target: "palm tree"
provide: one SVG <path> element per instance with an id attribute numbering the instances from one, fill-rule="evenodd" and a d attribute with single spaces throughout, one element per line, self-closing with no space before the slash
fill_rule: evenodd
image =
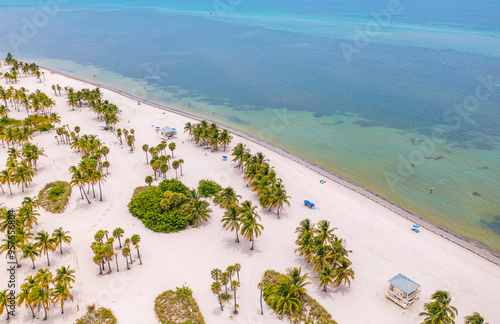
<path id="1" fill-rule="evenodd" d="M 225 286 L 225 292 L 227 295 L 227 285 L 230 281 L 229 273 L 227 272 L 222 272 L 219 277 L 221 284 Z"/>
<path id="2" fill-rule="evenodd" d="M 209 203 L 206 201 L 201 199 L 196 191 L 192 190 L 191 191 L 190 201 L 185 204 L 181 207 L 184 214 L 187 220 L 196 227 L 197 227 L 201 224 L 201 220 L 206 221 L 211 217 L 210 214 L 213 211 L 209 208 Z"/>
<path id="3" fill-rule="evenodd" d="M 213 200 L 216 201 L 222 208 L 226 208 L 226 207 L 231 205 L 232 204 L 238 204 L 239 200 L 241 197 L 240 195 L 236 195 L 236 193 L 234 189 L 230 187 L 227 187 L 220 191 L 219 195 Z"/>
<path id="4" fill-rule="evenodd" d="M 269 206 L 272 208 L 277 208 L 277 214 L 279 219 L 279 214 L 281 209 L 282 209 L 284 204 L 286 204 L 290 207 L 290 203 L 288 199 L 291 196 L 287 196 L 286 193 L 285 189 L 281 181 L 281 179 L 278 179 L 275 184 L 271 187 L 270 191 L 271 197 L 269 202 Z"/>
<path id="5" fill-rule="evenodd" d="M 263 295 L 264 284 L 263 282 L 259 282 L 259 285 L 258 283 L 257 288 L 259 288 L 260 292 L 260 301 L 261 311 L 261 315 L 263 315 L 263 307 L 262 303 Z"/>
<path id="6" fill-rule="evenodd" d="M 238 314 L 237 308 L 236 297 L 236 291 L 240 285 L 240 283 L 238 281 L 234 280 L 232 281 L 231 282 L 231 289 L 233 290 L 234 296 L 235 308 L 233 312 L 233 314 Z"/>
<path id="7" fill-rule="evenodd" d="M 248 239 L 252 241 L 252 245 L 250 250 L 254 250 L 254 242 L 256 237 L 260 236 L 262 231 L 264 227 L 257 221 L 260 220 L 260 216 L 255 212 L 256 206 L 252 206 L 251 201 L 246 201 L 242 203 L 242 213 L 241 220 L 243 225 L 241 228 L 241 234 L 245 236 Z"/>
<path id="8" fill-rule="evenodd" d="M 149 145 L 148 144 L 144 144 L 142 147 L 142 149 L 146 154 L 146 159 L 148 165 L 149 163 L 148 159 L 148 155 Z"/>
<path id="9" fill-rule="evenodd" d="M 43 307 L 45 312 L 45 316 L 43 320 L 47 320 L 47 311 L 50 303 L 53 303 L 52 295 L 52 291 L 43 289 L 43 288 L 39 286 L 35 286 L 33 289 L 32 293 L 32 297 L 33 301 L 37 304 L 41 304 Z"/>
<path id="10" fill-rule="evenodd" d="M 427 316 L 422 324 L 449 323 L 454 323 L 454 319 L 458 312 L 456 308 L 450 305 L 451 299 L 447 291 L 436 291 L 431 297 L 435 301 L 430 303 L 425 303 L 424 307 L 426 311 L 419 314 L 421 316 Z"/>
<path id="11" fill-rule="evenodd" d="M 121 237 L 123 237 L 124 231 L 122 228 L 115 228 L 117 229 L 113 230 L 113 236 L 114 238 L 118 238 L 119 242 L 119 247 L 122 248 L 121 241 Z"/>
<path id="12" fill-rule="evenodd" d="M 56 247 L 56 243 L 54 239 L 50 237 L 48 233 L 44 231 L 40 231 L 42 232 L 38 232 L 35 238 L 36 242 L 35 244 L 39 249 L 40 252 L 47 255 L 48 266 L 50 266 L 50 262 L 48 252 L 51 251 L 55 251 Z"/>
<path id="13" fill-rule="evenodd" d="M 100 201 L 102 201 L 102 191 L 101 184 L 105 182 L 106 182 L 106 178 L 107 176 L 100 171 L 94 170 L 93 175 L 93 177 L 94 183 L 98 183 L 99 184 L 100 196 Z"/>
<path id="14" fill-rule="evenodd" d="M 322 286 L 323 286 L 323 291 L 325 292 L 327 291 L 327 287 L 329 284 L 334 285 L 335 273 L 333 269 L 330 265 L 325 265 L 327 266 L 323 267 L 322 272 L 318 275 L 315 278 L 319 279 L 320 283 L 318 287 L 318 288 Z"/>
<path id="15" fill-rule="evenodd" d="M 24 192 L 24 188 L 32 181 L 34 176 L 36 173 L 36 171 L 24 161 L 22 161 L 16 166 L 14 175 L 16 184 L 21 184 L 22 188 L 22 192 Z"/>
<path id="16" fill-rule="evenodd" d="M 15 170 L 13 169 L 8 169 L 0 172 L 0 184 L 4 185 L 7 184 L 9 188 L 10 194 L 12 195 L 11 183 L 12 184 L 16 183 L 16 178 L 13 171 Z"/>
<path id="17" fill-rule="evenodd" d="M 235 242 L 239 243 L 239 240 L 238 233 L 240 230 L 241 223 L 241 219 L 240 217 L 241 211 L 240 207 L 237 206 L 233 204 L 228 206 L 227 206 L 226 210 L 222 219 L 221 220 L 223 224 L 223 228 L 226 230 L 230 230 L 232 231 L 234 230 L 236 234 L 236 238 Z"/>
<path id="18" fill-rule="evenodd" d="M 73 297 L 69 290 L 70 287 L 67 286 L 62 284 L 58 284 L 53 291 L 54 301 L 55 302 L 60 302 L 61 304 L 61 313 L 64 314 L 64 303 L 67 298 L 68 298 L 72 301 L 73 301 Z"/>
<path id="19" fill-rule="evenodd" d="M 246 152 L 248 152 L 248 149 L 246 149 L 246 145 L 239 143 L 233 149 L 232 154 L 234 157 L 232 161 L 234 162 L 238 162 L 238 167 L 241 167 L 243 163 L 243 157 Z"/>
<path id="20" fill-rule="evenodd" d="M 29 244 L 24 244 L 22 248 L 23 254 L 22 259 L 25 259 L 30 258 L 32 261 L 33 265 L 32 269 L 36 269 L 34 261 L 37 256 L 39 256 L 39 254 L 37 246 L 35 244 L 27 243 Z"/>
<path id="21" fill-rule="evenodd" d="M 489 324 L 484 322 L 484 319 L 479 313 L 475 312 L 474 311 L 473 315 L 466 316 L 464 317 L 465 321 L 465 324 Z"/>
<path id="22" fill-rule="evenodd" d="M 173 161 L 172 164 L 172 168 L 175 170 L 176 174 L 176 180 L 177 178 L 177 169 L 178 169 L 180 165 L 179 161 Z"/>
<path id="23" fill-rule="evenodd" d="M 325 244 L 329 242 L 332 242 L 332 237 L 334 236 L 333 231 L 337 228 L 331 228 L 330 230 L 330 222 L 326 220 L 322 220 L 317 223 L 317 227 L 312 230 L 316 234 L 315 239 L 321 244 Z"/>
<path id="24" fill-rule="evenodd" d="M 129 270 L 130 269 L 128 261 L 128 257 L 130 254 L 130 248 L 129 248 L 125 246 L 122 250 L 122 254 L 125 258 L 127 263 L 127 270 Z"/>
<path id="25" fill-rule="evenodd" d="M 32 299 L 31 293 L 36 283 L 34 279 L 31 275 L 26 278 L 25 277 L 25 281 L 21 286 L 21 288 L 17 296 L 17 306 L 21 306 L 23 303 L 26 308 L 30 308 L 32 312 L 32 317 L 35 318 L 35 314 L 33 309 L 34 303 Z"/>
<path id="26" fill-rule="evenodd" d="M 241 264 L 237 263 L 234 266 L 234 270 L 235 270 L 237 274 L 238 282 L 240 282 L 239 273 L 239 272 L 241 269 Z"/>
<path id="27" fill-rule="evenodd" d="M 17 256 L 17 251 L 21 249 L 22 245 L 22 243 L 18 235 L 10 235 L 3 239 L 2 238 L 2 242 L 4 242 L 0 247 L 0 254 L 7 251 L 6 258 L 8 258 L 12 259 L 12 255 L 10 254 L 14 254 L 14 258 L 16 262 L 17 268 L 21 267 L 21 266 L 18 261 Z"/>
<path id="28" fill-rule="evenodd" d="M 181 177 L 183 175 L 182 172 L 182 166 L 184 162 L 184 160 L 182 159 L 180 159 L 178 160 L 181 174 Z"/>
<path id="29" fill-rule="evenodd" d="M 150 184 L 154 181 L 153 180 L 152 176 L 146 176 L 145 181 L 150 187 L 152 185 Z"/>
<path id="30" fill-rule="evenodd" d="M 174 154 L 173 152 L 176 148 L 176 143 L 172 142 L 170 143 L 169 143 L 168 147 L 169 149 L 172 153 L 172 158 L 174 158 Z"/>
<path id="31" fill-rule="evenodd" d="M 64 231 L 61 226 L 60 228 L 54 230 L 54 231 L 52 234 L 52 236 L 57 246 L 58 244 L 60 248 L 60 253 L 63 254 L 62 249 L 62 244 L 63 242 L 68 244 L 69 245 L 70 245 L 72 238 L 68 235 L 69 231 Z"/>
<path id="32" fill-rule="evenodd" d="M 297 267 L 289 269 L 288 268 L 286 275 L 289 280 L 296 286 L 300 288 L 300 294 L 304 294 L 307 291 L 305 287 L 307 285 L 312 283 L 310 282 L 306 282 L 306 281 L 309 277 L 308 273 L 306 273 L 302 275 L 301 271 L 301 267 Z"/>
<path id="33" fill-rule="evenodd" d="M 9 289 L 5 289 L 1 291 L 0 292 L 0 314 L 1 316 L 5 308 L 5 310 L 7 314 L 7 321 L 9 321 L 10 317 L 8 306 L 10 303 L 10 298 L 9 293 L 10 295 L 10 291 Z"/>
<path id="34" fill-rule="evenodd" d="M 103 259 L 102 255 L 96 253 L 94 257 L 93 258 L 94 263 L 98 264 L 100 271 L 101 276 L 102 274 L 102 267 L 101 265 L 103 261 Z"/>
<path id="35" fill-rule="evenodd" d="M 75 271 L 71 270 L 69 266 L 68 267 L 62 266 L 61 268 L 56 270 L 56 275 L 55 279 L 57 283 L 57 285 L 62 285 L 66 287 L 71 288 L 71 283 L 75 281 L 75 274 L 74 276 Z"/>
<path id="36" fill-rule="evenodd" d="M 139 261 L 140 259 L 140 265 L 142 265 L 142 262 L 139 250 L 139 246 L 138 244 L 141 240 L 140 236 L 137 234 L 133 234 L 130 239 L 132 244 L 134 245 L 137 250 Z"/>
<path id="37" fill-rule="evenodd" d="M 220 297 L 220 293 L 222 289 L 221 284 L 219 281 L 216 281 L 212 283 L 211 289 L 214 294 L 217 294 L 221 309 L 222 312 L 223 310 L 223 306 L 222 301 Z"/>
<path id="38" fill-rule="evenodd" d="M 264 288 L 264 299 L 277 314 L 282 317 L 288 312 L 291 316 L 295 312 L 299 312 L 302 306 L 300 295 L 301 288 L 293 284 L 291 280 L 287 280 L 282 278 L 277 281 L 275 285 L 269 285 Z"/>
<path id="39" fill-rule="evenodd" d="M 163 175 L 164 180 L 166 177 L 166 172 L 167 172 L 169 168 L 167 163 L 161 163 L 159 167 L 160 170 Z"/>
<path id="40" fill-rule="evenodd" d="M 337 287 L 342 284 L 346 284 L 350 286 L 351 282 L 351 279 L 354 279 L 354 272 L 350 266 L 350 261 L 344 258 L 342 258 L 339 264 L 335 267 L 334 272 L 335 277 L 334 284 Z"/>

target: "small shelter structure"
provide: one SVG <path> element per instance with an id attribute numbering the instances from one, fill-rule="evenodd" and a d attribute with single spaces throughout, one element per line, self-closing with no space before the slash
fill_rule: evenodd
<path id="1" fill-rule="evenodd" d="M 386 297 L 404 309 L 407 309 L 414 301 L 418 300 L 421 290 L 421 286 L 417 283 L 400 273 L 388 281 L 390 284 Z"/>
<path id="2" fill-rule="evenodd" d="M 166 137 L 168 139 L 173 138 L 177 133 L 175 128 L 165 127 L 161 129 L 160 130 L 161 135 Z"/>

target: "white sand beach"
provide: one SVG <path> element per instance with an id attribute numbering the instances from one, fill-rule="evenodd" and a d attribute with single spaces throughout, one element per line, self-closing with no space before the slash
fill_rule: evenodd
<path id="1" fill-rule="evenodd" d="M 282 272 L 291 267 L 301 267 L 315 277 L 314 273 L 299 255 L 295 253 L 295 229 L 306 217 L 316 222 L 327 218 L 336 229 L 336 233 L 346 241 L 355 274 L 351 287 L 328 288 L 328 292 L 322 292 L 314 278 L 307 292 L 327 309 L 338 323 L 381 324 L 393 323 L 416 324 L 424 320 L 418 315 L 436 290 L 448 290 L 459 313 L 456 323 L 463 323 L 462 317 L 478 311 L 490 324 L 500 323 L 500 266 L 422 227 L 418 234 L 411 230 L 414 223 L 382 205 L 275 151 L 235 134 L 230 147 L 213 153 L 192 142 L 183 130 L 185 123 L 197 121 L 175 113 L 156 108 L 101 87 L 103 97 L 118 106 L 122 112 L 117 127 L 135 129 L 136 150 L 131 154 L 127 146 L 121 147 L 115 136 L 102 128 L 94 113 L 85 106 L 74 109 L 68 106 L 64 96 L 55 96 L 51 85 L 71 86 L 76 90 L 95 86 L 44 69 L 45 80 L 39 84 L 34 76 L 21 77 L 14 88 L 39 89 L 57 102 L 53 111 L 61 115 L 62 125 L 80 126 L 82 134 L 96 134 L 109 148 L 109 174 L 103 188 L 103 201 L 91 197 L 91 205 L 81 198 L 75 187 L 69 205 L 63 214 L 52 214 L 40 208 L 39 223 L 33 231 L 45 230 L 51 232 L 61 225 L 73 238 L 71 246 L 65 246 L 63 256 L 58 251 L 50 253 L 52 271 L 64 265 L 76 270 L 76 282 L 73 290 L 74 302 L 67 301 L 63 316 L 58 305 L 51 307 L 46 323 L 71 323 L 84 314 L 86 305 L 94 303 L 111 309 L 120 323 L 159 323 L 154 311 L 154 300 L 163 291 L 186 285 L 190 287 L 207 323 L 283 323 L 265 303 L 264 315 L 260 315 L 259 292 L 257 286 L 267 268 Z M 234 233 L 223 229 L 220 221 L 224 211 L 211 203 L 212 219 L 198 227 L 172 234 L 154 233 L 128 212 L 127 205 L 136 187 L 145 185 L 144 180 L 152 171 L 141 148 L 143 144 L 157 145 L 161 140 L 155 126 L 177 128 L 175 157 L 184 159 L 182 182 L 193 189 L 201 179 L 210 179 L 224 187 L 231 186 L 245 199 L 258 204 L 257 196 L 244 182 L 240 171 L 230 159 L 223 161 L 222 155 L 230 156 L 233 147 L 242 141 L 253 153 L 263 152 L 285 184 L 291 203 L 280 215 L 258 207 L 264 229 L 262 235 L 255 240 L 255 250 L 250 250 L 251 243 L 243 238 L 239 244 L 234 242 Z M 24 193 L 17 187 L 0 195 L 0 202 L 11 208 L 17 208 L 25 196 L 35 197 L 46 183 L 57 180 L 70 181 L 69 167 L 78 163 L 79 155 L 67 145 L 58 145 L 54 130 L 36 136 L 32 142 L 45 149 L 46 156 L 38 161 L 38 173 Z M 135 262 L 128 271 L 123 257 L 119 257 L 120 271 L 100 276 L 90 245 L 99 229 L 111 231 L 117 227 L 124 228 L 126 238 L 136 233 L 142 237 L 141 254 L 143 266 Z M 232 300 L 221 313 L 216 296 L 210 290 L 212 268 L 224 268 L 235 263 L 241 263 L 241 286 L 238 290 L 239 315 L 232 315 Z M 423 286 L 420 299 L 405 311 L 385 297 L 389 285 L 387 281 L 400 272 Z M 44 317 L 43 308 L 34 320 L 29 309 L 18 307 L 10 323 L 40 323 Z M 23 260 L 16 274 L 18 287 L 27 275 L 34 274 L 30 260 Z M 0 289 L 7 288 L 8 272 L 0 271 Z M 40 256 L 35 261 L 37 269 L 47 267 L 46 256 Z M 0 147 L 1 171 L 7 158 L 7 148 Z M 26 111 L 17 112 L 11 109 L 10 116 L 21 119 L 26 117 Z M 317 205 L 315 210 L 304 207 L 305 198 Z M 167 178 L 175 177 L 175 170 L 168 170 Z M 7 72 L 7 67 L 2 65 L 0 72 Z M 133 259 L 138 260 L 133 248 Z"/>

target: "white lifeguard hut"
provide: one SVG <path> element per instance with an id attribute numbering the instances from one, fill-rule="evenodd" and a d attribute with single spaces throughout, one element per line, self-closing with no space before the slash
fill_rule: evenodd
<path id="1" fill-rule="evenodd" d="M 161 129 L 160 130 L 160 134 L 167 139 L 170 139 L 176 136 L 177 132 L 175 128 L 165 127 Z"/>
<path id="2" fill-rule="evenodd" d="M 418 300 L 421 290 L 421 286 L 417 283 L 400 273 L 388 281 L 390 284 L 386 297 L 404 309 L 407 309 L 414 301 Z"/>

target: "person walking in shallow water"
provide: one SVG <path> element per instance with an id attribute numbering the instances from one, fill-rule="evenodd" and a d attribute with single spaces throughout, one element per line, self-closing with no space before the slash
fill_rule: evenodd
<path id="1" fill-rule="evenodd" d="M 433 188 L 431 186 L 430 191 L 431 195 L 433 192 Z"/>

